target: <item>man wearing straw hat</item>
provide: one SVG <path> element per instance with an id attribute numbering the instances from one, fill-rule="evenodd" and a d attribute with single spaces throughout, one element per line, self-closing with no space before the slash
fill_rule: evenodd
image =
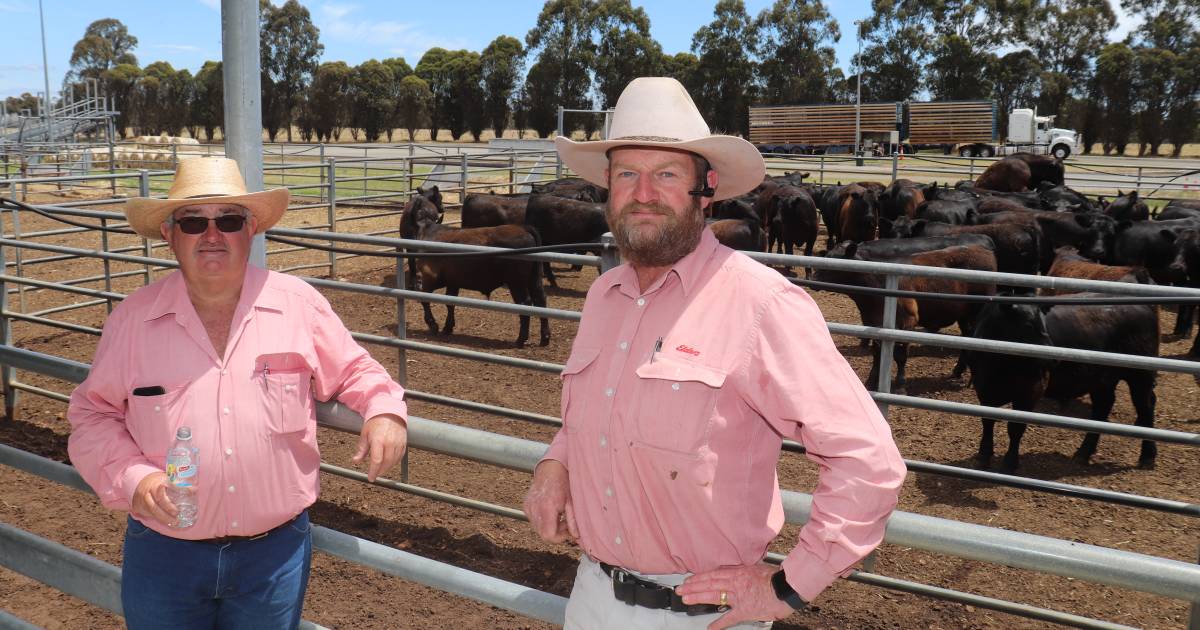
<path id="1" fill-rule="evenodd" d="M 107 507 L 130 512 L 124 544 L 122 604 L 129 628 L 295 628 L 299 623 L 309 570 L 312 542 L 307 510 L 317 497 L 320 456 L 317 448 L 314 399 L 337 399 L 366 418 L 354 460 L 369 457 L 370 480 L 399 461 L 406 444 L 404 391 L 372 357 L 354 341 L 325 298 L 301 279 L 248 265 L 251 239 L 276 224 L 289 204 L 286 188 L 247 194 L 236 161 L 209 156 L 181 161 L 167 199 L 131 199 L 124 208 L 131 228 L 145 238 L 166 240 L 180 269 L 130 295 L 108 316 L 89 376 L 73 393 L 69 407 L 71 460 Z M 198 464 L 197 515 L 193 526 L 179 527 L 178 510 L 169 498 L 164 459 L 180 426 L 189 426 Z"/>
<path id="2" fill-rule="evenodd" d="M 555 139 L 562 160 L 581 178 L 609 188 L 607 220 L 626 263 L 602 275 L 589 289 L 577 335 L 563 374 L 562 427 L 535 473 L 524 509 L 539 536 L 552 542 L 577 541 L 583 553 L 566 614 L 567 628 L 695 628 L 760 627 L 800 609 L 879 544 L 906 471 L 889 429 L 862 384 L 834 346 L 820 311 L 808 295 L 775 271 L 721 245 L 704 226 L 704 210 L 711 202 L 747 193 L 764 180 L 764 161 L 752 145 L 739 138 L 712 134 L 682 85 L 670 78 L 638 78 L 629 84 L 617 103 L 608 140 L 597 143 Z M 820 470 L 808 520 L 781 567 L 762 562 L 768 546 L 785 522 L 776 466 L 783 438 L 801 441 Z"/>

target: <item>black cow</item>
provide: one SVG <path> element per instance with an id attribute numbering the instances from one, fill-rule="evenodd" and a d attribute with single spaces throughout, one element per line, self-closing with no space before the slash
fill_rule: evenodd
<path id="1" fill-rule="evenodd" d="M 874 189 L 857 183 L 846 185 L 839 190 L 836 196 L 836 206 L 832 223 L 827 223 L 826 227 L 833 242 L 848 240 L 859 242 L 877 239 L 878 203 L 878 195 Z"/>
<path id="2" fill-rule="evenodd" d="M 930 236 L 968 234 L 985 234 L 994 241 L 998 271 L 1036 275 L 1039 269 L 1042 234 L 1040 230 L 1032 226 L 1014 223 L 983 225 L 953 225 L 921 219 L 911 220 L 901 216 L 892 225 L 892 230 L 900 237 Z"/>
<path id="3" fill-rule="evenodd" d="M 534 228 L 539 234 L 544 245 L 598 242 L 601 236 L 609 230 L 603 204 L 574 200 L 547 194 L 533 194 L 526 205 L 525 225 Z M 549 263 L 545 263 L 544 271 L 547 279 L 553 287 L 558 285 L 550 267 Z"/>
<path id="4" fill-rule="evenodd" d="M 524 225 L 525 210 L 529 195 L 523 194 L 509 196 L 484 194 L 470 194 L 465 197 L 461 210 L 461 226 L 465 228 L 485 227 L 508 224 Z"/>
<path id="5" fill-rule="evenodd" d="M 415 258 L 411 260 L 412 287 L 429 293 L 445 287 L 447 295 L 454 296 L 462 289 L 474 290 L 489 296 L 496 289 L 503 286 L 508 288 L 516 304 L 546 307 L 546 299 L 542 284 L 540 267 L 536 262 L 501 258 L 488 259 L 468 258 Z M 401 223 L 401 237 L 423 240 L 511 248 L 537 247 L 540 243 L 537 232 L 526 226 L 508 225 L 479 228 L 457 228 L 441 225 L 441 214 L 433 203 L 421 195 L 415 195 L 410 202 Z M 524 347 L 529 337 L 529 315 L 520 315 L 516 347 Z M 448 303 L 446 320 L 442 329 L 442 334 L 452 334 L 455 326 L 455 306 Z M 422 302 L 425 321 L 433 334 L 437 334 L 438 326 L 428 302 Z M 547 317 L 540 319 L 540 345 L 548 345 L 551 336 Z"/>
<path id="6" fill-rule="evenodd" d="M 1147 269 L 1153 279 L 1160 284 L 1187 284 L 1187 267 L 1177 263 L 1179 248 L 1178 241 L 1183 231 L 1200 229 L 1200 221 L 1189 219 L 1175 219 L 1133 223 L 1121 232 L 1116 240 L 1110 256 L 1107 260 L 1108 264 L 1141 266 Z"/>
<path id="7" fill-rule="evenodd" d="M 720 219 L 706 223 L 708 227 L 720 243 L 733 249 L 748 251 L 765 251 L 767 246 L 766 236 L 762 230 L 759 222 L 745 219 Z"/>
<path id="8" fill-rule="evenodd" d="M 1149 208 L 1144 202 L 1139 200 L 1139 196 L 1136 190 L 1124 195 L 1118 189 L 1118 196 L 1110 202 L 1101 197 L 1100 201 L 1103 212 L 1118 221 L 1144 221 L 1149 219 Z"/>
<path id="9" fill-rule="evenodd" d="M 818 212 L 814 201 L 809 192 L 802 188 L 790 185 L 778 187 L 760 199 L 758 204 L 765 213 L 763 215 L 768 231 L 767 251 L 775 251 L 778 243 L 778 252 L 794 255 L 794 247 L 804 246 L 804 256 L 811 256 L 818 236 Z"/>
<path id="10" fill-rule="evenodd" d="M 1097 210 L 1085 195 L 1065 185 L 1055 185 L 1044 181 L 1037 189 L 1039 198 L 1044 209 L 1051 211 L 1094 212 Z"/>
<path id="11" fill-rule="evenodd" d="M 534 183 L 530 186 L 532 195 L 543 194 L 548 194 L 570 199 L 595 203 L 606 203 L 608 196 L 608 189 L 591 183 L 581 178 L 563 178 L 557 180 Z"/>
<path id="12" fill-rule="evenodd" d="M 1159 213 L 1155 216 L 1155 220 L 1161 221 L 1179 219 L 1200 219 L 1200 208 L 1190 208 L 1185 206 L 1173 205 L 1168 205 Z"/>
<path id="13" fill-rule="evenodd" d="M 890 221 L 900 217 L 914 218 L 918 207 L 925 201 L 924 188 L 915 182 L 905 179 L 897 179 L 879 195 L 880 211 L 880 238 L 889 238 L 895 236 L 884 227 L 890 228 Z M 889 222 L 884 224 L 885 219 Z"/>
<path id="14" fill-rule="evenodd" d="M 937 198 L 924 202 L 916 208 L 916 218 L 955 225 L 975 225 L 978 221 L 978 214 L 974 201 L 949 200 Z"/>
<path id="15" fill-rule="evenodd" d="M 980 224 L 1011 223 L 1036 224 L 1042 232 L 1041 262 L 1040 269 L 1044 274 L 1053 262 L 1054 250 L 1064 245 L 1075 247 L 1081 255 L 1097 261 L 1106 261 L 1114 248 L 1118 235 L 1130 225 L 1126 222 L 1118 223 L 1110 217 L 1097 213 L 1063 213 L 1044 211 L 1004 212 L 980 215 Z"/>
<path id="16" fill-rule="evenodd" d="M 1139 426 L 1152 427 L 1154 422 L 1155 392 L 1155 372 L 1066 361 L 1056 363 L 1049 360 L 973 351 L 968 353 L 973 385 L 981 404 L 996 407 L 1011 403 L 1015 410 L 1031 411 L 1043 396 L 1058 400 L 1066 400 L 1089 394 L 1092 403 L 1091 420 L 1107 421 L 1115 400 L 1115 386 L 1123 380 L 1127 383 Z M 1056 305 L 1044 313 L 1037 306 L 994 303 L 986 306 L 977 319 L 973 336 L 978 338 L 1147 356 L 1158 356 L 1159 332 L 1157 308 L 1147 305 L 1112 305 L 1108 306 Z M 1009 422 L 1009 447 L 1003 459 L 1003 470 L 1010 472 L 1018 468 L 1020 442 L 1026 427 L 1025 423 Z M 982 417 L 983 429 L 977 460 L 979 468 L 989 468 L 994 449 L 993 436 L 994 420 Z M 1076 462 L 1087 464 L 1096 449 L 1100 435 L 1089 432 L 1074 455 Z M 1153 468 L 1156 456 L 1156 443 L 1145 439 L 1142 443 L 1139 467 Z M 1098 294 L 1078 294 L 1085 297 Z"/>

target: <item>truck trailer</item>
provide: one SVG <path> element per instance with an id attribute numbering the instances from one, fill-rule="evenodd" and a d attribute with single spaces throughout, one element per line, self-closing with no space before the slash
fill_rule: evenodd
<path id="1" fill-rule="evenodd" d="M 946 154 L 989 157 L 1020 152 L 1049 153 L 1062 160 L 1078 150 L 1078 134 L 1072 130 L 1053 127 L 1054 116 L 1038 116 L 1033 109 L 1015 109 L 1010 112 L 1007 137 L 1000 138 L 996 102 L 988 100 L 975 101 L 893 102 L 862 104 L 858 123 L 864 151 L 882 155 L 898 152 L 911 153 L 922 150 L 940 150 Z M 822 154 L 851 153 L 855 152 L 856 108 L 853 104 L 750 107 L 750 140 L 764 153 Z"/>

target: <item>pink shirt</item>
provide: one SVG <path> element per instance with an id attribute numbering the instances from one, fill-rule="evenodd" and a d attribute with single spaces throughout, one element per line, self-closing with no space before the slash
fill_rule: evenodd
<path id="1" fill-rule="evenodd" d="M 72 462 L 108 508 L 130 510 L 133 491 L 147 474 L 164 470 L 165 456 L 180 425 L 189 425 L 199 457 L 199 513 L 195 526 L 173 530 L 148 517 L 142 521 L 149 527 L 171 537 L 191 539 L 258 534 L 284 522 L 315 502 L 319 488 L 314 397 L 324 401 L 334 396 L 365 418 L 386 412 L 406 417 L 404 391 L 351 336 L 323 296 L 301 279 L 249 266 L 223 357 L 218 357 L 187 294 L 183 275 L 178 271 L 130 295 L 107 318 L 89 377 L 73 392 L 67 415 L 72 426 L 68 449 Z M 132 396 L 134 388 L 163 386 L 165 395 Z"/>
<path id="2" fill-rule="evenodd" d="M 700 245 L 642 294 L 633 268 L 625 264 L 603 275 L 590 288 L 573 348 L 563 373 L 562 415 L 564 423 L 546 456 L 567 465 L 583 550 L 595 559 L 648 574 L 689 573 L 759 562 L 785 522 L 775 467 L 784 437 L 805 443 L 808 457 L 821 468 L 811 514 L 784 566 L 790 584 L 808 602 L 879 544 L 906 472 L 887 425 L 858 378 L 834 346 L 820 311 L 808 295 L 776 272 L 722 245 L 705 229 Z"/>

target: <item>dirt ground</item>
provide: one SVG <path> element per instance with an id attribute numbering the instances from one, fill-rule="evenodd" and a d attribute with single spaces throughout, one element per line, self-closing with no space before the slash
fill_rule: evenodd
<path id="1" fill-rule="evenodd" d="M 566 596 L 577 556 L 573 548 L 539 542 L 524 523 L 322 474 L 322 497 L 312 508 L 313 522 L 390 546 Z M 1192 518 L 911 473 L 901 496 L 901 510 L 1194 562 L 1200 529 Z M 886 544 L 879 551 L 876 573 L 1146 628 L 1184 628 L 1189 610 L 1184 602 Z M 545 624 L 316 553 L 303 617 L 330 628 L 544 628 Z M 1069 460 L 1081 435 L 1032 426 L 1023 441 L 1022 475 L 1195 503 L 1200 460 L 1189 447 L 1161 444 L 1157 469 L 1137 469 L 1137 441 L 1105 436 L 1090 467 Z M 1052 626 L 986 610 L 842 581 L 827 590 L 810 609 L 775 625 L 779 628 L 847 629 L 936 628 L 1048 628 Z M 94 497 L 0 465 L 0 520 L 119 566 L 125 515 L 104 510 Z M 552 375 L 413 352 L 407 354 L 408 388 L 557 416 L 559 407 L 558 379 Z M 514 316 L 460 308 L 454 336 L 429 335 L 418 304 L 409 302 L 405 313 L 409 338 L 542 361 L 564 362 L 576 325 L 554 320 L 550 346 L 513 349 L 517 323 Z M 894 407 L 888 420 L 905 458 L 970 467 L 979 439 L 979 420 Z M 529 475 L 414 450 L 411 457 L 411 483 L 519 509 Z M 0 568 L 0 608 L 45 628 L 115 628 L 121 618 Z M 67 462 L 65 404 L 23 393 L 16 417 L 0 421 L 0 442 Z M 947 350 L 925 347 L 910 350 L 909 394 L 975 404 L 975 395 L 965 382 L 948 378 L 955 357 Z M 1192 432 L 1200 429 L 1196 382 L 1184 375 L 1162 374 L 1158 386 L 1157 427 Z M 350 329 L 383 336 L 396 333 L 395 302 L 351 293 L 326 292 Z M 19 347 L 90 362 L 97 337 L 18 322 L 13 331 Z M 412 414 L 548 443 L 553 429 L 419 402 L 409 402 Z M 395 263 L 378 257 L 340 261 L 337 279 L 369 285 L 392 284 Z M 559 268 L 560 289 L 549 289 L 550 306 L 578 310 L 596 270 Z M 778 469 L 783 488 L 810 492 L 817 470 L 806 458 L 785 454 Z M 73 260 L 25 268 L 26 277 L 78 278 L 100 272 L 95 261 Z M 356 437 L 322 428 L 319 437 L 324 461 L 349 467 Z M 829 321 L 858 323 L 857 311 L 844 295 L 814 294 Z M 9 302 L 31 312 L 65 302 L 62 294 L 30 290 Z M 869 357 L 854 338 L 838 338 L 838 346 L 862 377 L 869 369 Z M 52 315 L 64 321 L 101 326 L 106 310 L 102 305 Z M 272 269 L 324 261 L 326 255 L 308 252 L 271 256 Z M 99 248 L 99 237 L 93 233 L 47 237 L 41 241 Z M 346 224 L 355 211 L 345 208 L 340 229 L 364 231 L 395 223 L 393 218 Z M 20 381 L 66 393 L 72 385 L 21 372 Z M 1122 385 L 1112 420 L 1130 423 L 1134 414 Z M 1190 340 L 1163 337 L 1162 355 L 1182 358 Z M 371 347 L 372 353 L 395 374 L 399 358 L 395 349 Z M 294 211 L 284 222 L 290 226 L 319 224 L 321 215 Z M 785 553 L 795 542 L 796 528 L 788 526 L 772 548 Z M 127 292 L 143 284 L 142 275 L 120 278 L 113 288 Z M 50 229 L 51 221 L 23 215 L 23 230 Z M 1064 412 L 1086 418 L 1087 406 L 1075 402 Z M 112 237 L 113 247 L 138 243 L 127 237 Z M 1175 316 L 1163 313 L 1163 330 L 1170 330 Z M 113 272 L 142 269 L 115 263 Z M 491 299 L 509 300 L 502 290 Z M 433 307 L 440 322 L 445 309 Z"/>

